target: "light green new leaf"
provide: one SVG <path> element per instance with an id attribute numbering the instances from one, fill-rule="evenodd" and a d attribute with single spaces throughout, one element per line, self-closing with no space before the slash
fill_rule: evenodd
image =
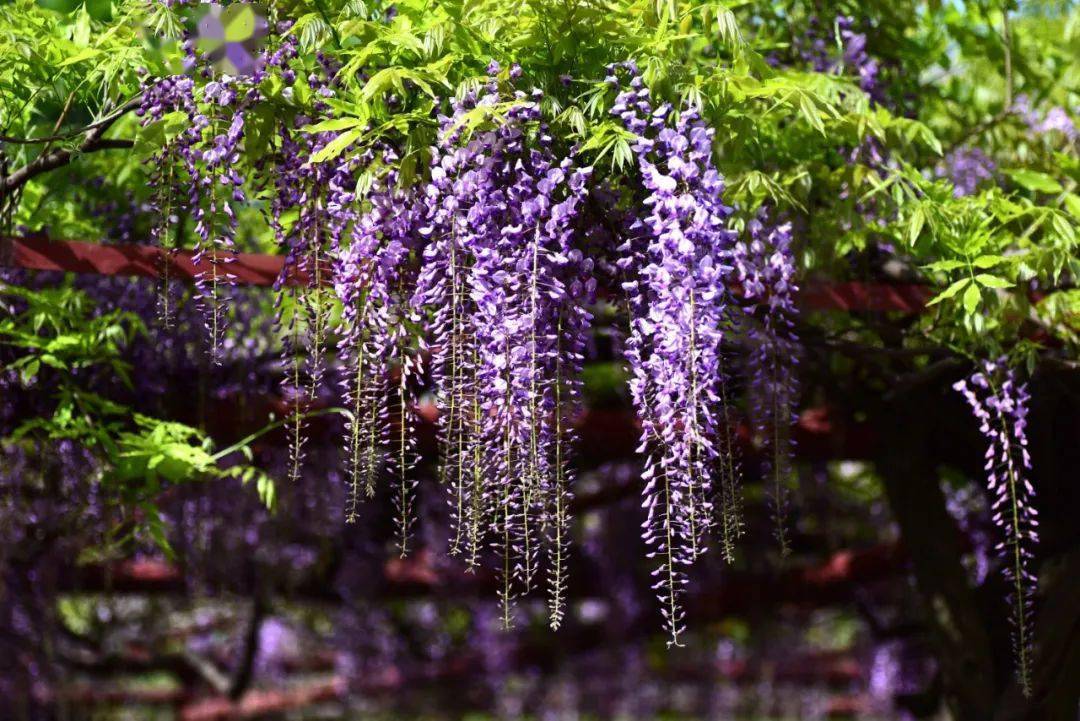
<path id="1" fill-rule="evenodd" d="M 1045 173 L 1026 169 L 1013 169 L 1005 171 L 1015 182 L 1025 188 L 1036 192 L 1049 193 L 1060 193 L 1063 189 L 1060 183 L 1051 176 Z"/>
<path id="2" fill-rule="evenodd" d="M 964 278 L 953 283 L 942 292 L 928 302 L 928 306 L 937 304 L 956 295 L 956 294 L 970 283 L 970 278 Z"/>
<path id="3" fill-rule="evenodd" d="M 949 272 L 966 267 L 964 262 L 956 260 L 941 260 L 924 266 L 925 269 L 935 272 Z"/>
<path id="4" fill-rule="evenodd" d="M 1012 283 L 999 277 L 987 274 L 978 274 L 974 276 L 977 282 L 985 287 L 992 288 L 1009 288 L 1014 287 Z"/>
<path id="5" fill-rule="evenodd" d="M 1070 192 L 1064 195 L 1064 204 L 1066 209 L 1075 219 L 1080 220 L 1080 197 L 1074 193 Z"/>
<path id="6" fill-rule="evenodd" d="M 984 269 L 992 268 L 1005 262 L 1009 259 L 999 255 L 980 255 L 972 261 L 972 265 L 977 268 Z"/>
<path id="7" fill-rule="evenodd" d="M 977 284 L 970 284 L 964 294 L 962 300 L 963 305 L 968 314 L 974 314 L 978 307 L 981 300 L 981 292 Z"/>
<path id="8" fill-rule="evenodd" d="M 96 48 L 86 48 L 75 55 L 66 59 L 58 64 L 57 67 L 65 67 L 100 56 L 103 52 Z"/>
<path id="9" fill-rule="evenodd" d="M 343 118 L 333 118 L 301 128 L 301 132 L 308 133 L 335 132 L 356 127 L 366 122 L 359 118 L 348 117 Z"/>
<path id="10" fill-rule="evenodd" d="M 310 163 L 316 164 L 330 160 L 335 158 L 362 136 L 364 131 L 360 128 L 354 128 L 343 133 L 325 146 L 311 157 Z"/>

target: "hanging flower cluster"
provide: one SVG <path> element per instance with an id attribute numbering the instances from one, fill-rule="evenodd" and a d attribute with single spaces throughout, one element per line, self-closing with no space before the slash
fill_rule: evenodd
<path id="1" fill-rule="evenodd" d="M 167 112 L 180 111 L 187 115 L 185 130 L 147 161 L 153 165 L 150 181 L 158 190 L 155 203 L 160 214 L 153 235 L 158 244 L 166 248 L 168 228 L 178 221 L 178 198 L 182 198 L 182 207 L 194 220 L 198 241 L 193 260 L 199 270 L 195 278 L 196 297 L 203 310 L 210 346 L 211 362 L 220 365 L 227 322 L 227 288 L 236 278 L 227 268 L 235 260 L 235 236 L 237 225 L 234 206 L 246 202 L 243 176 L 237 171 L 245 123 L 245 107 L 260 97 L 255 86 L 261 78 L 246 82 L 227 76 L 207 82 L 197 103 L 192 79 L 184 75 L 160 79 L 148 78 L 144 85 L 140 106 L 136 111 L 145 125 L 162 119 Z M 161 313 L 165 320 L 171 316 L 166 259 L 162 275 L 165 285 L 161 297 Z M 197 62 L 190 41 L 185 41 L 189 64 Z"/>
<path id="2" fill-rule="evenodd" d="M 860 89 L 877 102 L 883 101 L 880 75 L 880 62 L 867 51 L 867 35 L 856 30 L 854 17 L 839 15 L 824 29 L 818 17 L 811 17 L 806 38 L 796 40 L 795 47 L 800 48 L 799 55 L 803 61 L 809 63 L 816 72 L 829 73 L 851 73 L 857 78 Z M 837 43 L 843 51 L 838 56 L 836 52 Z"/>
<path id="3" fill-rule="evenodd" d="M 1025 696 L 1031 693 L 1031 625 L 1032 595 L 1037 583 L 1031 564 L 1033 559 L 1032 547 L 1038 542 L 1038 513 L 1032 502 L 1035 491 L 1028 477 L 1031 467 L 1026 434 L 1029 395 L 1026 385 L 1017 381 L 1015 371 L 1007 366 L 1005 359 L 986 362 L 968 378 L 959 381 L 952 387 L 963 395 L 980 425 L 980 431 L 987 439 L 986 461 L 987 485 L 992 497 L 992 521 L 1002 530 L 1003 540 L 996 546 L 1002 555 L 1004 575 L 1010 585 L 1014 649 L 1017 659 L 1017 679 Z"/>
<path id="4" fill-rule="evenodd" d="M 462 555 L 471 569 L 479 566 L 490 545 L 498 558 L 504 624 L 512 623 L 511 601 L 534 586 L 543 560 L 547 562 L 552 626 L 558 626 L 564 613 L 566 552 L 569 535 L 569 418 L 580 395 L 580 368 L 591 319 L 587 307 L 595 291 L 591 263 L 574 244 L 588 171 L 556 155 L 552 139 L 540 120 L 539 91 L 504 96 L 494 76 L 482 90 L 453 103 L 453 115 L 440 118 L 439 143 L 432 149 L 431 182 L 410 191 L 397 190 L 393 172 L 370 193 L 349 247 L 341 253 L 336 286 L 345 307 L 346 392 L 351 412 L 348 437 L 353 499 L 374 494 L 377 477 L 388 470 L 398 473 L 399 546 L 405 552 L 411 518 L 411 483 L 406 476 L 414 455 L 408 430 L 410 381 L 419 367 L 408 342 L 411 324 L 427 327 L 421 348 L 430 354 L 431 374 L 439 416 L 440 478 L 448 489 L 451 519 L 451 553 Z M 485 113 L 491 128 L 467 136 L 463 127 L 468 113 Z M 405 277 L 414 244 L 422 257 L 416 279 Z M 392 166 L 398 159 L 389 148 L 382 164 Z M 395 370 L 398 375 L 395 390 L 385 386 Z"/>
<path id="5" fill-rule="evenodd" d="M 152 242 L 164 252 L 161 270 L 161 286 L 158 297 L 158 315 L 165 329 L 172 327 L 175 309 L 170 284 L 171 255 L 170 236 L 179 223 L 179 215 L 183 207 L 182 195 L 187 171 L 194 166 L 195 146 L 200 138 L 199 128 L 192 120 L 198 115 L 194 95 L 194 82 L 190 77 L 180 75 L 150 80 L 144 86 L 140 104 L 135 112 L 143 127 L 162 120 L 166 114 L 177 111 L 183 112 L 189 121 L 175 138 L 169 139 L 145 162 L 149 176 L 149 184 L 153 191 L 149 203 L 153 220 L 150 231 Z"/>
<path id="6" fill-rule="evenodd" d="M 723 459 L 716 442 L 724 423 L 721 345 L 728 322 L 728 295 L 726 289 L 735 234 L 726 227 L 732 210 L 722 204 L 723 181 L 712 162 L 712 132 L 689 106 L 676 116 L 669 104 L 655 106 L 634 65 L 629 64 L 629 88 L 619 93 L 612 111 L 637 138 L 633 146 L 645 195 L 643 203 L 647 213 L 632 226 L 633 237 L 625 243 L 622 265 L 632 316 L 626 354 L 632 375 L 629 388 L 642 423 L 641 451 L 646 455 L 644 475 L 645 539 L 659 563 L 653 574 L 671 644 L 678 645 L 684 621 L 679 599 L 686 582 L 685 569 L 704 552 L 713 522 L 713 479 Z M 618 83 L 613 67 L 610 82 Z"/>
<path id="7" fill-rule="evenodd" d="M 878 77 L 880 68 L 878 61 L 867 52 L 867 35 L 859 32 L 854 28 L 854 19 L 849 16 L 839 16 L 836 20 L 840 38 L 843 46 L 843 63 L 844 67 L 854 72 L 858 78 L 860 88 L 875 100 L 881 101 L 881 90 Z"/>
<path id="8" fill-rule="evenodd" d="M 282 389 L 291 403 L 289 430 L 291 452 L 290 479 L 299 479 L 303 460 L 305 410 L 317 398 L 322 387 L 329 353 L 327 341 L 333 309 L 330 267 L 356 217 L 355 174 L 371 160 L 371 153 L 345 152 L 326 162 L 312 163 L 310 159 L 339 138 L 338 131 L 313 131 L 309 117 L 297 114 L 290 124 L 279 124 L 280 153 L 276 159 L 275 192 L 271 206 L 271 223 L 285 259 L 276 283 L 276 318 L 287 370 Z M 308 74 L 306 81 L 314 96 L 313 111 L 326 112 L 329 108 L 325 101 L 335 93 L 330 86 L 336 70 L 325 56 L 318 54 L 319 71 Z M 266 72 L 277 72 L 284 83 L 296 82 L 296 71 L 289 65 L 297 56 L 297 39 L 289 34 L 266 59 Z M 291 26 L 283 22 L 278 31 L 285 35 Z"/>
<path id="9" fill-rule="evenodd" d="M 790 552 L 786 523 L 788 489 L 792 472 L 793 443 L 790 432 L 797 396 L 798 338 L 794 330 L 796 284 L 791 227 L 789 223 L 775 225 L 764 215 L 748 224 L 747 237 L 736 246 L 734 265 L 747 307 L 745 335 L 749 346 L 747 376 L 748 374 L 751 418 L 763 451 L 762 476 L 769 485 L 775 524 L 775 534 L 783 556 Z"/>
<path id="10" fill-rule="evenodd" d="M 937 177 L 944 177 L 949 179 L 954 185 L 953 193 L 956 198 L 974 194 L 983 182 L 993 178 L 996 164 L 982 149 L 975 147 L 955 149 L 945 156 L 940 166 L 936 170 Z"/>
<path id="11" fill-rule="evenodd" d="M 782 518 L 789 449 L 786 432 L 796 388 L 787 362 L 796 339 L 789 323 L 794 289 L 789 226 L 754 222 L 746 243 L 729 226 L 732 209 L 723 204 L 724 183 L 712 160 L 713 133 L 693 108 L 654 104 L 633 62 L 610 68 L 608 82 L 629 76 L 611 111 L 635 137 L 636 171 L 627 185 L 590 188 L 591 168 L 579 166 L 575 149 L 559 149 L 541 116 L 542 91 L 516 88 L 521 69 L 491 63 L 486 83 L 450 102 L 450 114 L 439 116 L 428 181 L 405 188 L 400 179 L 401 149 L 387 141 L 341 146 L 343 132 L 299 113 L 276 122 L 277 152 L 257 162 L 276 164 L 267 215 L 286 260 L 277 282 L 276 320 L 284 351 L 291 480 L 300 479 L 305 447 L 304 419 L 331 369 L 342 388 L 346 415 L 347 521 L 358 520 L 361 502 L 391 478 L 399 552 L 407 554 L 414 522 L 417 396 L 428 382 L 438 415 L 438 476 L 448 496 L 450 548 L 472 570 L 491 561 L 498 571 L 503 624 L 511 626 L 515 599 L 546 584 L 552 627 L 559 627 L 565 612 L 575 416 L 580 411 L 582 366 L 590 335 L 597 274 L 618 276 L 631 322 L 623 350 L 631 371 L 630 393 L 643 427 L 645 538 L 655 563 L 654 583 L 673 646 L 681 640 L 686 572 L 716 536 L 728 561 L 742 532 L 740 474 L 723 342 L 749 336 L 762 400 L 757 427 L 773 454 L 766 470 L 774 480 L 777 515 Z M 144 114 L 154 119 L 175 108 L 188 113 L 191 129 L 163 152 L 176 153 L 191 188 L 186 202 L 200 240 L 197 262 L 210 265 L 197 282 L 217 360 L 225 323 L 220 286 L 227 285 L 236 224 L 232 204 L 246 200 L 236 161 L 244 135 L 246 106 L 267 74 L 276 73 L 288 87 L 298 81 L 297 41 L 281 25 L 282 38 L 251 79 L 209 78 L 197 103 L 190 79 L 175 79 L 146 95 Z M 314 113 L 330 113 L 337 69 L 320 54 L 318 68 L 306 77 Z M 342 304 L 334 364 L 327 344 L 336 300 Z"/>
<path id="12" fill-rule="evenodd" d="M 414 391 L 411 382 L 421 368 L 413 350 L 408 288 L 411 284 L 409 257 L 415 243 L 417 205 L 410 194 L 396 189 L 397 173 L 392 171 L 368 194 L 366 210 L 351 229 L 351 243 L 338 254 L 334 285 L 343 307 L 340 359 L 343 371 L 341 381 L 349 413 L 346 443 L 349 485 L 347 521 L 357 520 L 360 498 L 374 496 L 379 475 L 387 471 L 397 476 L 397 491 L 393 497 L 398 513 L 398 545 L 402 556 L 407 553 L 413 517 L 413 489 L 416 482 L 408 476 L 415 460 L 411 401 Z M 381 155 L 385 165 L 392 165 L 398 158 L 389 148 Z M 391 387 L 391 374 L 398 374 Z"/>

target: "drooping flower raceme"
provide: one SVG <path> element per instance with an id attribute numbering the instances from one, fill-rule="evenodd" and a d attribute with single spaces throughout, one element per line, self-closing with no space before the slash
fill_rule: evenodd
<path id="1" fill-rule="evenodd" d="M 532 587 L 544 554 L 547 559 L 552 626 L 558 626 L 563 614 L 570 477 L 567 462 L 569 412 L 578 400 L 580 365 L 591 318 L 585 307 L 595 291 L 591 263 L 575 245 L 588 170 L 576 167 L 572 158 L 559 159 L 539 113 L 540 92 L 515 91 L 507 100 L 494 76 L 481 92 L 454 102 L 454 116 L 442 118 L 439 145 L 432 149 L 431 181 L 424 189 L 419 233 L 427 242 L 413 304 L 428 320 L 432 373 L 440 415 L 441 477 L 449 490 L 452 530 L 451 553 L 464 555 L 470 567 L 477 565 L 489 540 L 499 556 L 504 623 L 509 625 L 512 598 Z M 489 113 L 493 127 L 466 138 L 461 129 L 464 114 L 479 111 Z M 498 75 L 499 67 L 493 63 L 488 72 Z"/>
<path id="2" fill-rule="evenodd" d="M 792 472 L 793 443 L 790 433 L 798 391 L 796 370 L 798 366 L 797 337 L 794 330 L 796 283 L 790 223 L 772 224 L 765 215 L 748 223 L 746 236 L 736 247 L 734 264 L 745 302 L 745 336 L 749 349 L 747 370 L 751 417 L 763 451 L 762 476 L 769 485 L 775 524 L 775 533 L 782 555 L 789 552 L 786 515 L 788 489 Z"/>
<path id="3" fill-rule="evenodd" d="M 853 71 L 858 78 L 860 88 L 875 100 L 880 100 L 881 89 L 879 84 L 878 75 L 880 70 L 878 61 L 867 52 L 867 37 L 865 33 L 858 32 L 854 26 L 854 20 L 849 16 L 839 16 L 836 21 L 843 47 L 843 65 L 849 70 Z"/>
<path id="4" fill-rule="evenodd" d="M 233 78 L 223 77 L 206 85 L 203 90 L 203 101 L 207 108 L 206 114 L 197 114 L 192 123 L 202 135 L 203 141 L 191 160 L 188 170 L 193 181 L 189 201 L 198 242 L 192 261 L 199 270 L 195 279 L 196 295 L 203 309 L 210 342 L 210 357 L 213 364 L 220 364 L 227 322 L 227 289 L 235 279 L 227 267 L 235 261 L 235 235 L 237 227 L 234 204 L 245 202 L 244 178 L 237 170 L 245 123 L 240 84 Z"/>
<path id="5" fill-rule="evenodd" d="M 816 72 L 830 73 L 841 72 L 854 74 L 861 89 L 875 101 L 881 101 L 880 64 L 867 50 L 868 36 L 856 29 L 854 19 L 849 16 L 837 16 L 826 31 L 816 16 L 810 19 L 806 40 L 796 41 L 795 46 L 801 48 L 800 55 Z M 838 57 L 834 50 L 838 41 L 843 51 Z"/>
<path id="6" fill-rule="evenodd" d="M 1026 432 L 1029 395 L 1026 385 L 1017 381 L 1015 371 L 1007 366 L 1005 359 L 994 361 L 984 361 L 976 372 L 954 384 L 953 388 L 963 395 L 980 425 L 979 430 L 987 440 L 986 463 L 987 485 L 992 497 L 992 521 L 1002 532 L 1003 539 L 997 546 L 1002 555 L 1004 575 L 1010 585 L 1010 600 L 1014 647 L 1017 660 L 1017 679 L 1025 696 L 1031 693 L 1032 595 L 1037 582 L 1031 567 L 1034 546 L 1038 540 L 1037 510 L 1032 503 L 1035 492 L 1028 477 L 1031 467 Z"/>
<path id="7" fill-rule="evenodd" d="M 333 307 L 330 283 L 330 265 L 356 216 L 355 201 L 356 172 L 370 162 L 372 154 L 346 151 L 321 162 L 310 161 L 340 136 L 336 131 L 314 131 L 309 118 L 299 114 L 289 126 L 283 124 L 278 128 L 280 151 L 276 160 L 275 193 L 271 206 L 271 219 L 277 240 L 284 253 L 285 261 L 277 281 L 277 320 L 288 370 L 283 389 L 292 402 L 290 429 L 292 455 L 291 478 L 299 478 L 303 453 L 303 412 L 307 403 L 316 399 L 322 387 L 328 352 L 327 340 Z M 289 65 L 297 54 L 295 37 L 289 35 L 269 57 L 266 64 L 268 71 L 279 72 L 283 80 L 295 80 L 295 72 Z M 313 93 L 315 109 L 325 111 L 327 107 L 322 99 L 330 93 L 328 77 L 331 70 L 326 68 L 324 74 L 311 73 L 306 80 Z"/>
<path id="8" fill-rule="evenodd" d="M 371 190 L 364 203 L 364 211 L 353 226 L 349 244 L 339 252 L 335 270 L 335 288 L 343 306 L 343 333 L 339 348 L 343 371 L 342 385 L 350 415 L 347 425 L 347 461 L 350 481 L 348 521 L 355 521 L 359 499 L 374 496 L 378 477 L 385 473 L 396 477 L 394 502 L 398 515 L 398 544 L 401 555 L 407 554 L 413 518 L 415 480 L 409 475 L 416 459 L 412 417 L 413 380 L 419 371 L 419 362 L 412 349 L 408 289 L 413 279 L 408 257 L 414 246 L 418 203 L 413 192 L 396 189 L 397 173 L 391 172 Z M 389 148 L 383 154 L 384 163 L 397 159 Z"/>
<path id="9" fill-rule="evenodd" d="M 712 132 L 689 106 L 676 116 L 670 105 L 653 106 L 648 89 L 630 64 L 630 88 L 618 94 L 612 111 L 637 138 L 633 146 L 639 171 L 646 213 L 631 230 L 635 235 L 624 244 L 623 268 L 632 317 L 625 351 L 632 376 L 629 387 L 643 427 L 640 449 L 645 455 L 645 539 L 659 563 L 653 573 L 671 645 L 678 645 L 683 623 L 680 595 L 686 582 L 685 569 L 705 550 L 707 534 L 713 523 L 713 475 L 721 456 L 715 441 L 723 420 L 720 405 L 723 382 L 721 345 L 727 320 L 727 287 L 734 236 L 725 223 L 732 210 L 722 204 L 723 181 L 712 162 Z"/>
<path id="10" fill-rule="evenodd" d="M 181 112 L 187 121 L 184 130 L 168 141 L 146 161 L 152 193 L 150 203 L 153 216 L 150 232 L 153 244 L 163 250 L 163 260 L 160 271 L 161 283 L 158 298 L 158 313 L 163 326 L 168 330 L 173 323 L 174 307 L 170 280 L 172 243 L 171 236 L 179 221 L 179 215 L 183 207 L 183 187 L 188 186 L 193 194 L 199 191 L 186 175 L 194 166 L 195 146 L 200 140 L 200 124 L 195 121 L 199 115 L 195 102 L 193 80 L 186 76 L 171 76 L 163 78 L 148 78 L 144 86 L 140 105 L 135 111 L 143 126 L 162 121 L 168 113 Z"/>

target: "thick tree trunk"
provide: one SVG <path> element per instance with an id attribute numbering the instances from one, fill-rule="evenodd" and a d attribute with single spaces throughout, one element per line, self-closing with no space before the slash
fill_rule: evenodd
<path id="1" fill-rule="evenodd" d="M 1080 514 L 1080 485 L 1075 472 L 1080 466 L 1080 381 L 1074 372 L 1043 373 L 1032 382 L 1033 396 L 1029 433 L 1034 468 L 1032 477 L 1042 521 L 1037 570 L 1040 580 L 1035 612 L 1035 648 L 1032 696 L 1023 698 L 1013 675 L 1005 590 L 997 577 L 978 590 L 971 585 L 961 562 L 964 543 L 947 511 L 938 473 L 940 465 L 959 467 L 981 483 L 981 438 L 974 433 L 975 426 L 950 388 L 953 373 L 946 371 L 900 392 L 876 413 L 881 428 L 892 428 L 877 464 L 893 514 L 900 528 L 935 639 L 947 704 L 955 721 L 1076 721 L 1080 716 Z"/>
<path id="2" fill-rule="evenodd" d="M 881 426 L 891 428 L 878 468 L 893 515 L 901 530 L 903 542 L 909 553 L 917 586 L 926 604 L 927 615 L 938 650 L 947 703 L 955 721 L 986 721 L 992 718 L 997 695 L 990 639 L 975 596 L 961 562 L 963 542 L 946 507 L 932 450 L 935 430 L 934 417 L 926 411 L 936 406 L 924 391 L 910 393 L 890 404 Z"/>

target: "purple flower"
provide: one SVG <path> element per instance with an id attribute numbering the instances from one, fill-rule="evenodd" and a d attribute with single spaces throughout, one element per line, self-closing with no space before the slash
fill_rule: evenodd
<path id="1" fill-rule="evenodd" d="M 1033 557 L 1032 548 L 1038 541 L 1038 513 L 1032 502 L 1035 491 L 1028 478 L 1031 466 L 1026 433 L 1029 395 L 1026 384 L 1017 382 L 1015 373 L 1003 358 L 996 361 L 984 361 L 979 369 L 968 378 L 955 383 L 953 388 L 962 394 L 970 407 L 987 442 L 985 470 L 987 475 L 987 485 L 993 499 L 991 508 L 992 520 L 1002 532 L 1003 539 L 997 546 L 1003 560 L 1003 573 L 1010 586 L 1014 647 L 1017 658 L 1017 677 L 1025 696 L 1031 693 L 1031 617 L 1032 595 L 1038 581 L 1031 569 Z"/>
<path id="2" fill-rule="evenodd" d="M 637 158 L 646 213 L 631 226 L 620 264 L 633 318 L 625 352 L 631 370 L 630 391 L 643 426 L 640 451 L 645 454 L 644 503 L 647 515 L 643 536 L 660 565 L 653 572 L 667 630 L 672 634 L 668 645 L 678 645 L 684 618 L 679 598 L 686 583 L 685 568 L 705 551 L 707 534 L 713 524 L 713 469 L 721 460 L 716 440 L 724 422 L 721 346 L 728 323 L 727 292 L 734 235 L 725 225 L 731 210 L 722 203 L 723 181 L 712 162 L 713 133 L 691 107 L 684 107 L 676 118 L 670 105 L 654 106 L 648 89 L 633 67 L 628 67 L 630 86 L 617 95 L 612 111 L 637 138 L 633 148 Z"/>
<path id="3" fill-rule="evenodd" d="M 938 177 L 946 177 L 954 184 L 954 197 L 961 197 L 975 193 L 980 183 L 985 180 L 992 179 L 996 165 L 980 148 L 959 148 L 949 153 L 944 159 L 943 165 L 938 167 L 936 173 Z"/>
<path id="4" fill-rule="evenodd" d="M 748 368 L 751 415 L 763 452 L 762 477 L 768 480 L 775 522 L 775 533 L 783 555 L 789 552 L 786 524 L 787 489 L 790 485 L 793 450 L 790 428 L 796 418 L 794 410 L 798 395 L 797 365 L 798 361 L 798 338 L 794 330 L 794 319 L 798 316 L 794 298 L 797 290 L 790 223 L 774 224 L 765 213 L 748 224 L 747 237 L 736 246 L 734 258 L 737 279 L 742 286 L 747 312 L 743 323 L 749 348 Z"/>

